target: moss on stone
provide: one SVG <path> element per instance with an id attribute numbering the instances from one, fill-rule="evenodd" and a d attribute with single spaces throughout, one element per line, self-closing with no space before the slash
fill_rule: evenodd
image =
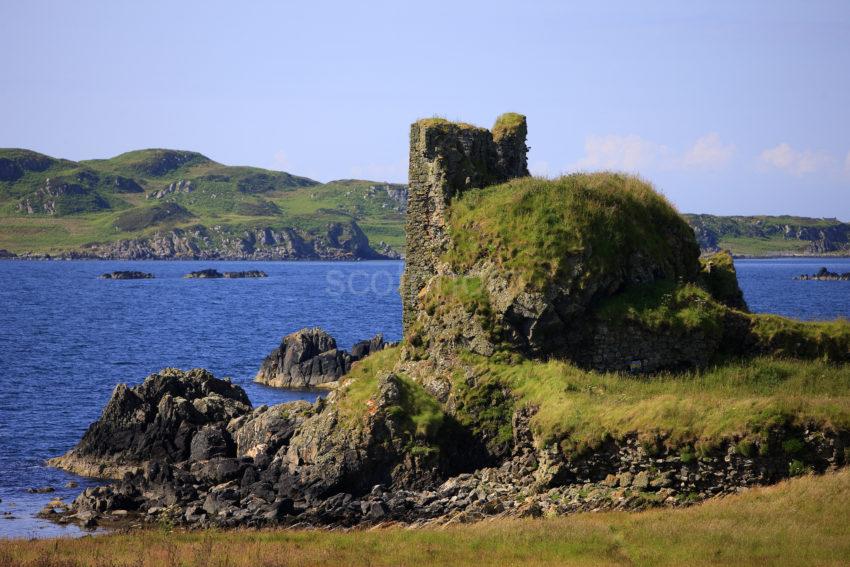
<path id="1" fill-rule="evenodd" d="M 517 133 L 518 130 L 526 126 L 526 118 L 523 114 L 509 112 L 501 115 L 497 118 L 491 130 L 494 140 L 497 142 L 507 135 Z M 523 141 L 525 137 L 525 133 L 523 131 Z"/>
<path id="2" fill-rule="evenodd" d="M 453 392 L 455 408 L 454 414 L 459 423 L 470 430 L 475 436 L 483 441 L 490 452 L 497 454 L 504 453 L 510 445 L 513 437 L 512 418 L 515 407 L 515 401 L 510 384 L 497 375 L 489 374 L 472 379 L 467 378 L 458 372 L 453 379 Z"/>
<path id="3" fill-rule="evenodd" d="M 727 252 L 723 251 L 712 255 L 700 258 L 701 268 L 700 277 L 704 287 L 709 291 L 714 298 L 732 308 L 746 310 L 747 306 L 737 280 L 737 275 L 732 256 Z"/>

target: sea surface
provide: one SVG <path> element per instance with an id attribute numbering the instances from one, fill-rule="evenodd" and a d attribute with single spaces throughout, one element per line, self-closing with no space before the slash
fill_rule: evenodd
<path id="1" fill-rule="evenodd" d="M 42 537 L 81 534 L 76 527 L 61 527 L 33 516 L 56 495 L 68 501 L 92 481 L 43 466 L 44 460 L 68 451 L 97 417 L 117 383 L 139 384 L 147 375 L 165 367 L 206 367 L 219 377 L 229 377 L 244 388 L 255 406 L 318 397 L 318 392 L 288 391 L 260 386 L 251 382 L 263 358 L 289 333 L 305 326 L 321 326 L 334 336 L 342 349 L 380 332 L 391 342 L 401 338 L 401 303 L 397 290 L 403 266 L 402 262 L 258 262 L 0 261 L 0 537 Z M 850 282 L 794 281 L 793 276 L 814 272 L 823 266 L 838 272 L 850 272 L 850 259 L 773 259 L 736 261 L 740 282 L 751 310 L 814 320 L 850 316 Z M 266 279 L 184 280 L 185 273 L 209 267 L 221 271 L 258 269 L 269 273 Z M 114 281 L 98 279 L 98 275 L 116 270 L 140 270 L 155 274 L 155 280 Z M 25 489 L 52 486 L 54 494 L 29 494 Z M 64 488 L 69 481 L 80 483 L 78 488 Z"/>

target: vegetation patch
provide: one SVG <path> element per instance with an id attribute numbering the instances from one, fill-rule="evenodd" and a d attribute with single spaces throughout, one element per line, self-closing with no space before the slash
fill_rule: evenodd
<path id="1" fill-rule="evenodd" d="M 821 359 L 826 361 L 845 362 L 850 361 L 850 322 L 845 319 L 823 322 L 805 322 L 772 315 L 759 314 L 750 316 L 752 334 L 760 351 L 772 353 L 776 355 L 809 359 Z"/>

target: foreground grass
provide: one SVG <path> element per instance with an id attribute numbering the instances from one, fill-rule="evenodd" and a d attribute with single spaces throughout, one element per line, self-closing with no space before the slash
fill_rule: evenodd
<path id="1" fill-rule="evenodd" d="M 301 530 L 173 533 L 150 531 L 76 539 L 0 541 L 0 567 L 24 565 L 51 567 L 84 565 L 137 566 L 317 566 L 528 565 L 846 565 L 850 554 L 850 469 L 824 476 L 798 478 L 770 488 L 758 489 L 686 509 L 661 509 L 639 513 L 586 513 L 566 517 L 535 520 L 499 519 L 475 524 L 423 529 L 390 528 L 348 532 L 305 531 Z"/>

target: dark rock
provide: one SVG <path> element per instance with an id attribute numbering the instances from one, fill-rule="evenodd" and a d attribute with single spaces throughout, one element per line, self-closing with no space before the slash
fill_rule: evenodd
<path id="1" fill-rule="evenodd" d="M 55 492 L 54 488 L 50 486 L 45 486 L 41 487 L 35 487 L 27 488 L 26 491 L 27 493 L 36 494 L 43 494 Z"/>
<path id="2" fill-rule="evenodd" d="M 263 362 L 254 381 L 276 387 L 292 388 L 316 386 L 337 380 L 349 371 L 352 363 L 387 346 L 380 333 L 370 340 L 357 342 L 350 353 L 337 348 L 336 340 L 320 328 L 305 328 L 284 337 L 279 347 L 273 351 Z"/>
<path id="3" fill-rule="evenodd" d="M 842 273 L 831 272 L 826 267 L 822 267 L 819 271 L 811 275 L 803 274 L 794 279 L 803 280 L 826 281 L 850 281 L 850 272 Z"/>
<path id="4" fill-rule="evenodd" d="M 202 427 L 193 437 L 191 442 L 189 459 L 193 461 L 206 460 L 216 457 L 230 457 L 235 456 L 235 445 L 224 425 L 213 424 Z"/>
<path id="5" fill-rule="evenodd" d="M 248 413 L 252 407 L 243 390 L 227 381 L 217 379 L 210 373 L 199 368 L 185 372 L 175 369 L 166 369 L 146 378 L 142 384 L 132 388 L 122 384 L 117 386 L 100 419 L 89 427 L 79 444 L 62 457 L 50 460 L 49 464 L 87 476 L 104 477 L 121 477 L 123 473 L 137 469 L 146 462 L 154 459 L 166 462 L 178 462 L 190 458 L 193 435 L 207 424 L 224 422 Z"/>
<path id="6" fill-rule="evenodd" d="M 307 328 L 288 335 L 282 340 L 281 345 L 265 359 L 254 381 L 272 386 L 288 388 L 309 387 L 337 380 L 350 369 L 352 359 L 350 355 L 344 351 L 337 349 L 336 340 L 320 328 Z"/>
<path id="7" fill-rule="evenodd" d="M 114 271 L 116 272 L 106 273 L 101 275 L 100 278 L 103 279 L 127 280 L 142 279 L 153 279 L 154 277 L 152 274 L 139 271 Z"/>

